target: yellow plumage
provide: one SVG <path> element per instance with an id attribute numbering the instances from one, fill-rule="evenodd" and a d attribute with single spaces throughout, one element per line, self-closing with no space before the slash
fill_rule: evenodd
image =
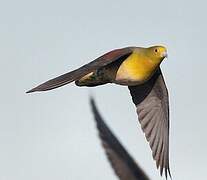
<path id="1" fill-rule="evenodd" d="M 120 82 L 123 81 L 128 81 L 127 85 L 133 83 L 141 82 L 147 80 L 155 69 L 156 69 L 157 65 L 156 63 L 152 63 L 147 57 L 142 54 L 135 51 L 121 64 L 117 72 L 116 77 L 116 81 Z"/>
<path id="2" fill-rule="evenodd" d="M 166 48 L 161 46 L 152 46 L 154 47 L 144 48 L 134 48 L 132 54 L 125 59 L 120 65 L 119 61 L 112 66 L 108 66 L 102 69 L 100 73 L 94 72 L 96 73 L 91 73 L 83 77 L 75 83 L 78 85 L 81 86 L 93 86 L 107 83 L 108 82 L 112 82 L 116 84 L 127 85 L 127 86 L 132 85 L 136 85 L 141 84 L 148 80 L 159 66 L 161 62 L 166 56 Z"/>

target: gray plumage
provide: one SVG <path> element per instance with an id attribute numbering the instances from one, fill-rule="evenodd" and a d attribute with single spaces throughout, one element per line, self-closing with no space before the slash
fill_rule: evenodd
<path id="1" fill-rule="evenodd" d="M 47 81 L 28 91 L 25 93 L 30 93 L 40 91 L 46 91 L 54 89 L 60 87 L 77 80 L 87 74 L 114 62 L 118 62 L 123 60 L 127 58 L 132 52 L 132 48 L 130 47 L 125 47 L 127 48 L 118 49 L 111 51 L 101 56 L 89 63 L 84 65 L 77 69 L 62 75 L 48 81 Z"/>
<path id="2" fill-rule="evenodd" d="M 148 48 L 134 47 L 129 47 L 113 50 L 101 56 L 89 63 L 75 70 L 48 81 L 28 91 L 27 93 L 38 91 L 45 91 L 60 87 L 74 81 L 77 86 L 86 86 L 90 87 L 102 85 L 108 83 L 114 83 L 122 85 L 128 85 L 133 101 L 137 108 L 137 114 L 143 130 L 152 150 L 153 158 L 156 160 L 157 168 L 160 168 L 160 173 L 162 176 L 164 170 L 167 179 L 168 173 L 171 178 L 169 164 L 169 110 L 168 93 L 159 65 L 164 58 L 167 57 L 167 51 L 165 47 L 159 46 L 153 46 Z M 144 51 L 146 54 L 146 50 L 150 50 L 150 52 L 158 58 L 158 62 L 153 58 L 150 60 L 147 54 L 145 62 L 150 63 L 154 62 L 156 65 L 155 69 L 149 68 L 151 72 L 149 76 L 140 81 L 137 76 L 133 81 L 133 74 L 130 78 L 125 71 L 119 78 L 118 71 L 122 67 L 124 67 L 124 61 L 128 59 L 133 53 L 136 55 Z M 133 68 L 129 66 L 124 69 Z M 139 58 L 133 60 L 139 61 Z M 137 86 L 130 86 L 135 85 Z"/>
<path id="3" fill-rule="evenodd" d="M 142 169 L 137 165 L 133 159 L 128 153 L 115 136 L 111 131 L 109 127 L 106 124 L 100 114 L 96 106 L 95 102 L 93 98 L 90 99 L 91 106 L 96 123 L 100 138 L 105 151 L 108 158 L 110 162 L 112 167 L 119 178 L 121 180 L 149 180 L 149 179 Z"/>
<path id="4" fill-rule="evenodd" d="M 166 179 L 169 173 L 170 178 L 171 176 L 169 165 L 169 103 L 168 92 L 160 68 L 159 68 L 149 81 L 143 84 L 138 86 L 129 86 L 130 94 L 131 92 L 132 99 L 137 108 L 138 119 L 141 124 L 142 129 L 150 145 L 152 152 L 153 157 L 156 162 L 157 168 L 160 168 L 160 174 L 162 175 L 165 170 L 165 175 Z"/>

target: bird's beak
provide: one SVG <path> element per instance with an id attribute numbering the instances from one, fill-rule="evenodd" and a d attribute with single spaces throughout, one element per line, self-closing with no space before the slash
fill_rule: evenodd
<path id="1" fill-rule="evenodd" d="M 164 51 L 162 54 L 163 59 L 164 58 L 167 58 L 168 56 L 167 51 Z"/>

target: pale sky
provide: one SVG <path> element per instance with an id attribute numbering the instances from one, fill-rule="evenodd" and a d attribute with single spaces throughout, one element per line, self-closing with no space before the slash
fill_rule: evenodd
<path id="1" fill-rule="evenodd" d="M 88 102 L 88 94 L 94 94 L 99 108 L 110 126 L 130 153 L 149 175 L 153 179 L 161 179 L 152 158 L 149 146 L 145 139 L 138 122 L 136 113 L 127 88 L 115 85 L 108 85 L 96 88 L 79 88 L 72 84 L 46 93 L 25 94 L 25 91 L 30 89 L 36 85 L 56 76 L 72 70 L 112 49 L 128 46 L 149 46 L 157 44 L 164 44 L 168 49 L 169 58 L 162 63 L 162 68 L 170 94 L 171 127 L 170 132 L 170 162 L 172 175 L 174 180 L 206 179 L 207 125 L 205 113 L 207 105 L 207 87 L 206 83 L 207 71 L 207 61 L 205 54 L 207 47 L 206 1 L 175 0 L 171 1 L 163 0 L 150 1 L 146 0 L 92 0 L 82 1 L 60 0 L 56 1 L 42 0 L 31 1 L 25 0 L 8 0 L 0 2 L 0 80 L 1 84 L 0 105 L 1 112 L 0 117 L 0 180 L 98 180 L 115 180 L 116 178 L 105 156 L 99 140 Z"/>

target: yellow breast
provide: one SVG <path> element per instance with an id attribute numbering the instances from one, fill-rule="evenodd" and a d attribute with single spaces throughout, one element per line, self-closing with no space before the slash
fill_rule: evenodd
<path id="1" fill-rule="evenodd" d="M 152 74 L 156 68 L 157 66 L 157 64 L 155 64 L 147 57 L 140 53 L 135 51 L 125 60 L 123 62 L 120 66 L 117 72 L 115 80 L 116 81 L 115 83 L 128 85 L 132 85 L 139 84 L 147 80 Z"/>

